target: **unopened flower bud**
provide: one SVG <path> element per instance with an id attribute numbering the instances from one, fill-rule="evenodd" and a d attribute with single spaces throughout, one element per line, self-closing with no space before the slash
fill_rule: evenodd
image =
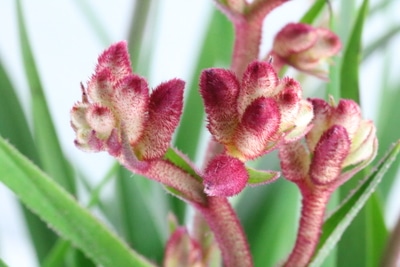
<path id="1" fill-rule="evenodd" d="M 169 239 L 166 245 L 165 251 L 164 262 L 163 267 L 204 267 L 202 260 L 202 250 L 200 246 L 189 234 L 185 227 L 178 227 L 173 233 Z"/>
<path id="2" fill-rule="evenodd" d="M 118 157 L 122 150 L 123 144 L 131 147 L 136 157 L 143 161 L 162 157 L 169 145 L 173 132 L 178 124 L 182 109 L 183 101 L 183 81 L 175 79 L 160 85 L 150 96 L 147 80 L 132 73 L 131 65 L 126 42 L 120 42 L 111 46 L 99 56 L 95 72 L 87 84 L 87 88 L 82 87 L 82 101 L 75 104 L 71 111 L 71 124 L 76 133 L 76 145 L 84 150 L 97 152 L 105 149 L 112 155 Z"/>
<path id="3" fill-rule="evenodd" d="M 274 59 L 276 66 L 284 64 L 290 65 L 300 70 L 324 79 L 327 79 L 327 74 L 322 65 L 329 58 L 337 54 L 341 48 L 341 44 L 339 38 L 334 33 L 327 29 L 319 28 L 315 28 L 311 25 L 300 23 L 290 23 L 283 28 L 276 36 L 275 38 L 271 55 Z"/>
<path id="4" fill-rule="evenodd" d="M 248 174 L 246 169 L 244 163 L 237 159 L 233 157 L 225 155 L 218 155 L 209 163 L 205 170 L 204 177 L 203 175 L 204 181 L 203 181 L 205 189 L 204 188 L 205 193 L 211 196 L 220 196 L 227 197 L 235 195 L 241 192 L 246 185 L 248 178 Z"/>
<path id="5" fill-rule="evenodd" d="M 279 154 L 283 173 L 286 178 L 297 183 L 302 183 L 309 179 L 316 185 L 326 185 L 335 188 L 344 182 L 349 178 L 368 164 L 375 156 L 377 148 L 377 140 L 375 132 L 375 127 L 372 122 L 361 118 L 361 114 L 359 106 L 353 100 L 341 100 L 336 107 L 332 99 L 329 103 L 321 99 L 311 99 L 315 115 L 312 122 L 313 128 L 305 135 L 306 143 L 299 141 L 295 144 L 281 145 Z M 293 170 L 302 175 L 302 177 L 296 176 Z M 342 171 L 346 168 L 345 172 Z"/>

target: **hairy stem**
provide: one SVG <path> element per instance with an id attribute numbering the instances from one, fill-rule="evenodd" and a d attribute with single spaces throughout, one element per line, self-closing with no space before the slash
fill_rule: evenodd
<path id="1" fill-rule="evenodd" d="M 247 240 L 241 225 L 233 209 L 227 199 L 223 197 L 209 197 L 207 205 L 202 205 L 196 204 L 195 206 L 199 212 L 203 215 L 209 226 L 213 232 L 221 251 L 225 267 L 249 267 L 253 266 L 252 259 Z"/>
<path id="2" fill-rule="evenodd" d="M 241 78 L 244 71 L 248 64 L 254 60 L 258 58 L 259 52 L 259 47 L 261 40 L 262 20 L 253 20 L 246 17 L 237 18 L 233 23 L 235 28 L 235 39 L 231 70 L 235 72 L 238 77 Z"/>
<path id="3" fill-rule="evenodd" d="M 331 194 L 330 191 L 320 190 L 317 188 L 311 189 L 307 188 L 302 190 L 302 206 L 300 222 L 296 242 L 294 247 L 289 257 L 284 265 L 286 267 L 296 267 L 307 266 L 313 255 L 319 240 L 323 223 L 326 206 Z"/>

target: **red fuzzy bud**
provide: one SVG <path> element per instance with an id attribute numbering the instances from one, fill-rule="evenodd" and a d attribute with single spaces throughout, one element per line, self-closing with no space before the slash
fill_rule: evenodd
<path id="1" fill-rule="evenodd" d="M 227 197 L 235 195 L 241 192 L 244 188 L 248 180 L 248 175 L 247 171 L 243 162 L 236 158 L 225 155 L 218 155 L 210 162 L 205 170 L 204 181 L 203 181 L 205 189 L 204 188 L 205 193 L 211 196 L 218 196 Z"/>

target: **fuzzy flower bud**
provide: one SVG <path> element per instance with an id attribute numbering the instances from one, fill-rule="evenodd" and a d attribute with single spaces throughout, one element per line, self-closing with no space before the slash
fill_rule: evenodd
<path id="1" fill-rule="evenodd" d="M 359 106 L 353 100 L 341 100 L 336 106 L 332 98 L 329 103 L 321 99 L 310 99 L 314 109 L 313 128 L 305 135 L 305 142 L 301 140 L 283 145 L 279 147 L 279 155 L 283 176 L 297 185 L 302 195 L 302 208 L 297 237 L 295 245 L 284 266 L 307 266 L 313 255 L 318 244 L 324 219 L 325 210 L 331 195 L 337 188 L 372 161 L 376 154 L 377 148 L 377 140 L 373 123 L 362 119 Z"/>
<path id="2" fill-rule="evenodd" d="M 316 185 L 323 185 L 332 186 L 335 188 L 344 182 L 369 163 L 375 157 L 377 149 L 377 140 L 375 132 L 375 127 L 371 121 L 362 119 L 359 106 L 353 100 L 341 100 L 336 107 L 331 98 L 330 103 L 320 99 L 310 99 L 314 109 L 313 127 L 305 136 L 306 142 L 304 144 L 300 141 L 282 146 L 279 153 L 283 175 L 288 179 L 294 182 L 301 183 L 309 179 Z M 346 172 L 342 172 L 344 168 L 347 168 Z"/>
<path id="3" fill-rule="evenodd" d="M 276 36 L 273 44 L 273 48 L 271 54 L 274 60 L 274 64 L 278 70 L 284 63 L 290 65 L 300 70 L 324 79 L 327 79 L 327 73 L 323 67 L 323 63 L 332 56 L 336 55 L 341 48 L 341 43 L 337 35 L 327 29 L 321 28 L 315 28 L 309 25 L 300 23 L 290 23 L 283 28 Z"/>
<path id="4" fill-rule="evenodd" d="M 208 121 L 208 128 L 215 139 L 225 146 L 228 155 L 232 156 L 244 161 L 256 158 L 274 149 L 282 142 L 290 142 L 301 138 L 309 129 L 313 115 L 312 106 L 308 101 L 302 99 L 302 91 L 299 83 L 290 78 L 278 79 L 276 72 L 269 63 L 256 61 L 248 65 L 241 82 L 237 78 L 231 71 L 223 69 L 210 69 L 203 71 L 200 80 L 200 92 L 203 98 Z"/>
<path id="5" fill-rule="evenodd" d="M 175 267 L 179 266 L 184 267 L 204 267 L 205 265 L 202 261 L 203 259 L 202 250 L 199 244 L 189 234 L 185 227 L 178 227 L 173 233 L 169 239 L 166 245 L 163 267 Z"/>
<path id="6" fill-rule="evenodd" d="M 184 82 L 176 79 L 163 83 L 150 94 L 146 79 L 132 73 L 126 42 L 119 42 L 111 46 L 99 56 L 95 72 L 87 84 L 86 89 L 82 84 L 82 101 L 75 104 L 71 111 L 71 124 L 76 134 L 75 144 L 80 148 L 89 151 L 107 151 L 114 156 L 119 156 L 123 146 L 123 139 L 129 145 L 139 160 L 148 160 L 162 157 L 168 148 L 173 132 L 177 126 L 182 111 Z"/>
<path id="7" fill-rule="evenodd" d="M 204 188 L 205 193 L 211 196 L 222 196 L 227 197 L 235 195 L 241 192 L 244 188 L 248 180 L 248 175 L 247 171 L 243 162 L 236 158 L 225 155 L 218 155 L 209 163 L 205 170 L 204 179 Z"/>

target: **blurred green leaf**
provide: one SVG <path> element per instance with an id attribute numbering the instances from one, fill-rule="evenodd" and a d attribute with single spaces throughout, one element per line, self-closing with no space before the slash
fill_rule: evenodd
<path id="1" fill-rule="evenodd" d="M 85 209 L 83 208 L 65 191 L 10 145 L 5 140 L 0 137 L 0 174 L 0 180 L 16 194 L 24 204 L 36 213 L 62 236 L 73 243 L 77 247 L 81 249 L 96 262 L 106 267 L 125 266 L 154 266 L 128 247 Z"/>
<path id="2" fill-rule="evenodd" d="M 117 185 L 116 192 L 117 202 L 114 208 L 118 206 L 123 235 L 128 244 L 140 253 L 155 262 L 161 263 L 164 247 L 164 243 L 166 239 L 167 227 L 167 208 L 168 203 L 165 198 L 166 194 L 162 194 L 162 189 L 160 185 L 144 177 L 134 175 L 123 167 L 121 165 L 118 169 L 118 173 L 116 181 Z"/>
<path id="3" fill-rule="evenodd" d="M 4 261 L 3 262 L 1 258 L 0 260 L 0 267 L 7 267 L 9 266 L 5 264 Z"/>
<path id="4" fill-rule="evenodd" d="M 277 181 L 268 185 L 251 188 L 246 188 L 242 194 L 240 201 L 236 207 L 240 219 L 247 235 L 253 257 L 254 263 L 256 267 L 271 267 L 282 261 L 289 253 L 294 243 L 296 234 L 296 223 L 298 219 L 299 201 L 299 192 L 295 186 L 287 181 L 280 179 Z"/>
<path id="5" fill-rule="evenodd" d="M 342 98 L 352 99 L 358 103 L 360 102 L 359 89 L 359 66 L 361 58 L 361 53 L 362 33 L 365 19 L 367 15 L 368 5 L 368 0 L 364 0 L 358 12 L 356 20 L 351 32 L 350 37 L 344 51 L 343 59 L 341 64 L 340 79 L 340 94 Z"/>
<path id="6" fill-rule="evenodd" d="M 43 169 L 61 185 L 71 193 L 75 193 L 75 183 L 71 167 L 63 155 L 47 104 L 33 55 L 31 49 L 25 25 L 24 17 L 22 11 L 21 2 L 17 0 L 17 13 L 19 34 L 21 43 L 21 49 L 25 71 L 31 93 L 34 137 Z"/>
<path id="7" fill-rule="evenodd" d="M 0 135 L 7 139 L 11 143 L 22 153 L 35 163 L 40 166 L 40 162 L 32 136 L 20 102 L 16 95 L 15 90 L 0 60 Z M 42 261 L 50 250 L 56 240 L 56 236 L 38 217 L 22 206 L 25 222 L 29 232 L 36 254 L 38 260 Z"/>
<path id="8" fill-rule="evenodd" d="M 323 8 L 327 3 L 327 1 L 325 0 L 315 0 L 314 3 L 303 16 L 300 20 L 301 23 L 312 24 L 321 12 L 323 9 Z"/>
<path id="9" fill-rule="evenodd" d="M 353 191 L 333 214 L 327 218 L 324 224 L 318 248 L 310 266 L 319 266 L 323 261 L 330 251 L 336 244 L 348 226 L 365 204 L 369 198 L 376 189 L 383 176 L 394 161 L 400 150 L 400 140 L 396 145 L 391 148 L 386 157 L 382 159 L 378 166 L 371 172 L 370 176 L 363 180 L 355 190 Z M 357 243 L 361 243 L 358 239 Z"/>
<path id="10" fill-rule="evenodd" d="M 102 43 L 105 44 L 110 44 L 111 40 L 112 40 L 110 36 L 105 29 L 105 26 L 103 25 L 103 21 L 100 17 L 96 12 L 97 9 L 90 4 L 88 0 L 74 0 L 75 4 L 76 4 L 83 15 L 87 20 L 91 26 L 91 27 L 95 33 L 94 36 L 99 38 Z"/>
<path id="11" fill-rule="evenodd" d="M 394 26 L 393 26 L 385 32 L 378 37 L 374 38 L 374 39 L 371 44 L 370 44 L 364 49 L 363 56 L 363 60 L 364 60 L 370 57 L 374 52 L 379 50 L 380 49 L 385 49 L 386 45 L 395 37 L 400 33 L 400 25 L 396 25 Z"/>

